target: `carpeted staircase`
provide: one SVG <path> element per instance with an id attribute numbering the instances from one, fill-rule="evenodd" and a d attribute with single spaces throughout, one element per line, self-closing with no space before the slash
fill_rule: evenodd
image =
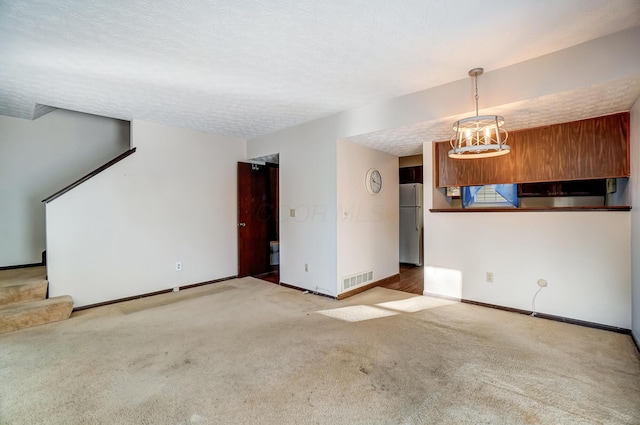
<path id="1" fill-rule="evenodd" d="M 0 334 L 52 322 L 68 319 L 71 314 L 73 306 L 73 299 L 69 296 L 61 296 L 47 299 L 47 290 L 46 267 L 30 267 L 30 268 L 7 270 L 0 271 Z"/>

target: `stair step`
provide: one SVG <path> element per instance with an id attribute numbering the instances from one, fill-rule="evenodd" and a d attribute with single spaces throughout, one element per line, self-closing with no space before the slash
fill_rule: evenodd
<path id="1" fill-rule="evenodd" d="M 26 282 L 4 282 L 0 283 L 0 306 L 12 303 L 18 303 L 30 301 L 44 300 L 46 297 L 48 284 L 47 280 L 40 279 Z"/>
<path id="2" fill-rule="evenodd" d="M 27 267 L 23 268 L 11 269 L 0 270 L 0 286 L 4 281 L 27 280 L 33 280 L 44 279 L 47 272 L 46 266 L 39 266 L 35 267 Z"/>
<path id="3" fill-rule="evenodd" d="M 71 296 L 66 295 L 42 300 L 25 302 L 9 304 L 0 306 L 0 334 L 26 328 L 67 319 L 70 317 L 73 307 L 73 300 Z"/>

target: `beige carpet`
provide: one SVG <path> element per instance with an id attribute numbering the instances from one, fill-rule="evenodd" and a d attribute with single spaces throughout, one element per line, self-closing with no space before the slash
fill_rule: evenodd
<path id="1" fill-rule="evenodd" d="M 342 301 L 306 294 L 255 279 L 247 278 L 75 313 L 70 320 L 0 335 L 0 424 L 487 424 L 640 424 L 640 358 L 629 336 L 575 326 L 517 314 L 377 288 Z"/>

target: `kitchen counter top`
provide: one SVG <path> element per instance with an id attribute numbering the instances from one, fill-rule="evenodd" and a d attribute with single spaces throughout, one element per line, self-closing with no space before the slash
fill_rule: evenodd
<path id="1" fill-rule="evenodd" d="M 630 211 L 632 206 L 577 206 L 575 207 L 536 207 L 514 208 L 459 208 L 437 209 L 429 209 L 429 212 L 436 213 L 475 213 L 498 212 L 506 212 L 510 213 L 515 212 L 554 212 L 577 211 Z"/>

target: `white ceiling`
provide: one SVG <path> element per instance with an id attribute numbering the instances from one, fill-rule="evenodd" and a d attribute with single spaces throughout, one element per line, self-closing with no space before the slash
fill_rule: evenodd
<path id="1" fill-rule="evenodd" d="M 482 65 L 488 72 L 635 26 L 640 25 L 640 1 L 636 0 L 446 0 L 409 0 L 398 2 L 383 0 L 289 0 L 148 1 L 136 0 L 24 0 L 0 2 L 0 114 L 31 119 L 47 109 L 45 105 L 129 120 L 139 119 L 228 136 L 250 138 L 356 107 L 466 78 L 468 69 Z M 599 100 L 587 112 L 597 114 L 627 109 L 640 92 L 612 84 L 506 106 L 499 112 L 522 111 L 521 122 L 510 123 L 510 128 L 548 123 L 555 118 L 534 113 L 549 102 L 556 107 L 567 109 L 569 95 Z M 448 138 L 449 116 L 437 121 L 356 137 L 354 141 L 399 155 L 416 153 L 425 136 L 435 140 Z M 638 80 L 627 82 L 640 87 Z"/>
<path id="2" fill-rule="evenodd" d="M 509 130 L 532 128 L 605 115 L 628 110 L 635 100 L 640 97 L 640 75 L 601 84 L 513 103 L 479 111 L 480 115 L 486 114 L 499 115 L 505 117 L 505 127 Z M 462 114 L 418 123 L 412 125 L 349 137 L 347 140 L 399 156 L 421 155 L 424 141 L 449 141 L 452 135 L 452 123 L 468 115 Z"/>

